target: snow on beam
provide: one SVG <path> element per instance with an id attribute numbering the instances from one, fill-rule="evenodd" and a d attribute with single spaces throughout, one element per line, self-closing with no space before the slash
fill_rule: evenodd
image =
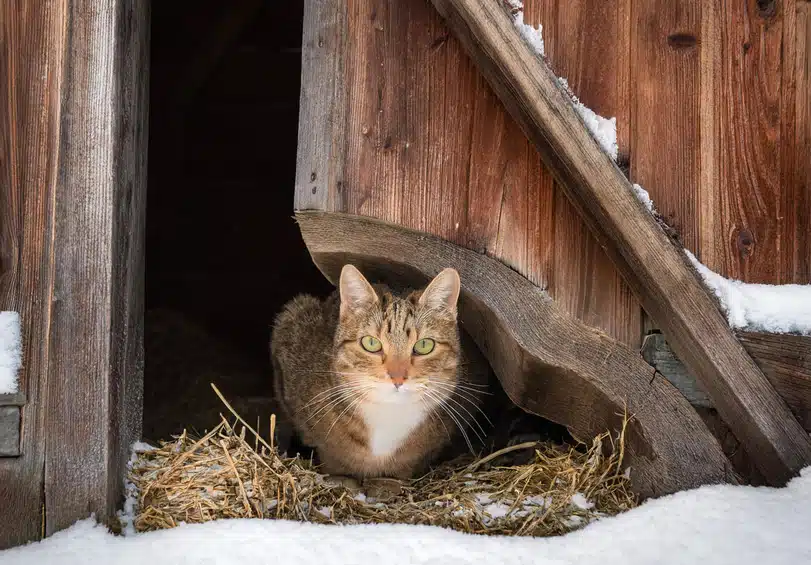
<path id="1" fill-rule="evenodd" d="M 704 387 L 723 418 L 753 456 L 755 464 L 771 484 L 781 485 L 811 462 L 811 439 L 734 335 L 682 251 L 671 242 L 644 205 L 639 202 L 630 183 L 589 132 L 560 83 L 536 52 L 520 35 L 505 7 L 496 0 L 431 0 L 510 113 L 537 148 L 547 166 L 636 295 L 668 337 L 674 350 Z"/>

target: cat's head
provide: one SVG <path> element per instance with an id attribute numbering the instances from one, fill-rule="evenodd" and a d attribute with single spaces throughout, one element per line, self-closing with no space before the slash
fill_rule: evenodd
<path id="1" fill-rule="evenodd" d="M 336 331 L 334 364 L 335 368 L 349 384 L 363 392 L 365 400 L 377 402 L 424 402 L 432 406 L 451 395 L 456 384 L 460 355 L 460 344 L 457 323 L 457 302 L 460 291 L 459 273 L 452 269 L 444 269 L 423 289 L 402 297 L 394 295 L 385 288 L 375 289 L 353 265 L 345 265 L 340 276 L 340 320 Z"/>

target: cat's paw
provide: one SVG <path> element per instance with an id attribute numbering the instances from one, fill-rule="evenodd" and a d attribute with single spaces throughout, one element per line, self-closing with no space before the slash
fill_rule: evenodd
<path id="1" fill-rule="evenodd" d="M 351 491 L 361 491 L 361 486 L 358 480 L 350 476 L 338 475 L 328 475 L 324 477 L 324 481 L 329 485 L 336 486 L 340 486 L 346 488 Z"/>
<path id="2" fill-rule="evenodd" d="M 377 501 L 384 502 L 392 499 L 402 494 L 404 489 L 404 482 L 398 479 L 394 478 L 378 477 L 380 478 L 368 478 L 363 481 L 363 487 L 367 497 L 375 499 Z"/>

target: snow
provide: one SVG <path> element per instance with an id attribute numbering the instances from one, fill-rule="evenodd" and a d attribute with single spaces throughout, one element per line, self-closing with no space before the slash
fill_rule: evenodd
<path id="1" fill-rule="evenodd" d="M 594 503 L 588 500 L 583 494 L 578 492 L 573 495 L 571 501 L 574 506 L 582 510 L 588 510 L 594 507 Z"/>
<path id="2" fill-rule="evenodd" d="M 718 298 L 731 328 L 736 329 L 778 334 L 789 333 L 811 335 L 811 284 L 804 285 L 796 284 L 773 285 L 750 283 L 728 279 L 713 271 L 699 261 L 691 251 L 685 249 L 685 253 L 697 270 L 705 283 Z M 638 184 L 634 184 L 633 189 L 637 197 L 651 213 L 655 212 L 653 203 L 648 192 Z"/>
<path id="3" fill-rule="evenodd" d="M 20 317 L 17 312 L 3 310 L 0 314 L 0 394 L 13 394 L 19 391 L 18 375 L 22 361 L 22 347 Z"/>
<path id="4" fill-rule="evenodd" d="M 705 283 L 718 296 L 731 328 L 770 333 L 797 333 L 811 336 L 811 284 L 807 285 L 792 284 L 778 285 L 758 284 L 726 279 L 704 265 L 689 251 L 684 251 L 698 271 Z"/>
<path id="5" fill-rule="evenodd" d="M 125 534 L 135 534 L 135 518 L 138 508 L 138 491 L 135 484 L 125 478 L 124 482 L 125 498 L 123 509 L 117 513 Z M 131 455 L 127 465 L 128 472 L 136 465 L 143 464 L 138 454 L 156 449 L 155 447 L 144 442 L 136 441 L 131 447 Z"/>
<path id="6" fill-rule="evenodd" d="M 618 153 L 616 121 L 615 116 L 609 119 L 599 115 L 583 104 L 573 92 L 565 78 L 559 77 L 558 79 L 561 85 L 570 97 L 576 110 L 584 121 L 587 127 L 606 153 L 616 162 Z M 536 28 L 524 22 L 523 3 L 517 0 L 507 0 L 513 12 L 513 23 L 526 43 L 540 56 L 545 56 L 544 42 L 542 32 L 542 24 Z"/>
<path id="7" fill-rule="evenodd" d="M 575 108 L 581 116 L 588 128 L 606 153 L 616 162 L 618 153 L 616 121 L 615 117 L 608 119 L 597 114 L 592 110 L 583 104 L 574 94 L 565 78 L 559 77 L 559 81 L 571 98 Z"/>
<path id="8" fill-rule="evenodd" d="M 523 14 L 523 10 L 516 12 L 513 21 L 515 26 L 518 30 L 520 34 L 524 39 L 533 49 L 538 55 L 543 56 L 545 55 L 543 38 L 542 33 L 542 25 L 539 24 L 537 28 L 535 28 L 531 25 L 524 23 Z"/>
<path id="9" fill-rule="evenodd" d="M 811 536 L 807 535 L 811 517 L 811 468 L 806 469 L 783 489 L 724 485 L 708 486 L 649 501 L 635 509 L 615 517 L 594 522 L 566 536 L 542 539 L 474 536 L 427 526 L 389 525 L 335 526 L 272 520 L 244 519 L 181 525 L 174 529 L 126 536 L 114 536 L 88 518 L 41 542 L 0 552 L 0 565 L 141 565 L 175 565 L 188 564 L 229 565 L 288 563 L 323 565 L 354 564 L 369 560 L 389 565 L 454 564 L 578 564 L 631 565 L 700 563 L 704 565 L 795 565 L 811 562 Z"/>
<path id="10" fill-rule="evenodd" d="M 647 190 L 640 185 L 635 183 L 632 185 L 633 189 L 636 196 L 651 213 L 655 213 L 653 202 Z"/>

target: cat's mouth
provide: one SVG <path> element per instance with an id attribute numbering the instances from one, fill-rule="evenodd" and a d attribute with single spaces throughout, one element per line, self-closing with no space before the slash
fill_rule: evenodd
<path id="1" fill-rule="evenodd" d="M 424 392 L 422 389 L 424 385 L 415 384 L 407 381 L 398 387 L 389 382 L 379 382 L 369 393 L 367 397 L 367 401 L 374 403 L 406 404 L 419 402 Z"/>

